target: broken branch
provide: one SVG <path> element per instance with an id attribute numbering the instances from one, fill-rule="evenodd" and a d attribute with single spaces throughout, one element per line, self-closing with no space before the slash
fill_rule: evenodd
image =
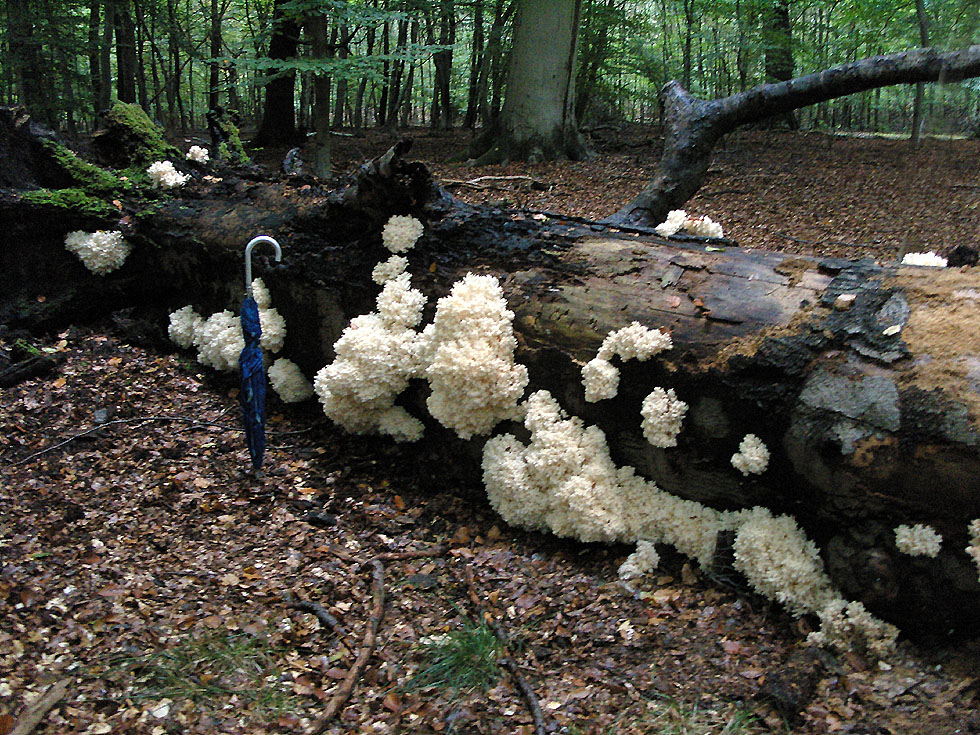
<path id="1" fill-rule="evenodd" d="M 308 731 L 309 735 L 320 735 L 326 731 L 333 719 L 348 700 L 355 684 L 362 674 L 374 650 L 384 611 L 384 567 L 379 560 L 369 561 L 372 567 L 372 609 L 361 645 L 354 663 L 335 694 L 328 703 L 323 714 Z"/>
<path id="2" fill-rule="evenodd" d="M 37 701 L 26 707 L 8 735 L 27 735 L 32 732 L 55 705 L 63 699 L 72 680 L 67 678 L 59 681 L 50 686 L 44 694 Z"/>

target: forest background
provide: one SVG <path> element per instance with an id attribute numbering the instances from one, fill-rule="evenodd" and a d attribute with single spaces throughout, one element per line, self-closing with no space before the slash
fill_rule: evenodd
<path id="1" fill-rule="evenodd" d="M 490 128 L 498 117 L 505 97 L 516 0 L 347 2 L 340 0 L 7 0 L 0 8 L 4 31 L 0 44 L 0 104 L 22 104 L 47 125 L 73 135 L 92 129 L 113 98 L 140 104 L 153 119 L 175 135 L 203 127 L 208 109 L 232 110 L 244 129 L 257 131 L 256 145 L 280 145 L 301 142 L 305 133 L 324 126 L 357 130 L 368 127 Z M 861 58 L 925 45 L 954 50 L 975 42 L 980 24 L 980 4 L 975 0 L 565 0 L 573 14 L 578 43 L 574 80 L 576 121 L 584 130 L 622 122 L 654 123 L 659 119 L 658 90 L 672 78 L 699 97 L 720 98 L 767 81 L 783 80 Z M 879 88 L 801 109 L 794 123 L 804 128 L 886 133 L 977 134 L 980 126 L 980 82 L 970 79 L 960 83 Z"/>

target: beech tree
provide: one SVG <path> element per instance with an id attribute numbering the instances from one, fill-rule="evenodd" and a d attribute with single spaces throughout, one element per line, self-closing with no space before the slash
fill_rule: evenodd
<path id="1" fill-rule="evenodd" d="M 480 164 L 512 160 L 550 160 L 563 158 L 582 159 L 587 155 L 587 148 L 577 128 L 574 113 L 574 73 L 582 0 L 519 0 L 516 13 L 513 44 L 508 71 L 506 95 L 500 118 L 477 142 L 471 152 Z"/>

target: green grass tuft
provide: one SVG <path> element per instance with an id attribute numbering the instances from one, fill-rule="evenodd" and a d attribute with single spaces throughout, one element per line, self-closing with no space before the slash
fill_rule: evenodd
<path id="1" fill-rule="evenodd" d="M 462 627 L 443 636 L 433 637 L 430 641 L 421 643 L 424 661 L 422 668 L 401 688 L 405 691 L 415 691 L 429 687 L 448 690 L 455 696 L 461 692 L 484 691 L 497 682 L 501 675 L 498 659 L 502 653 L 501 643 L 490 627 L 483 623 L 464 621 Z"/>
<path id="2" fill-rule="evenodd" d="M 283 654 L 273 647 L 267 639 L 251 635 L 223 632 L 187 638 L 172 647 L 141 656 L 126 657 L 116 661 L 116 666 L 132 675 L 133 699 L 170 699 L 176 702 L 187 701 L 213 709 L 218 709 L 233 697 L 259 717 L 272 720 L 283 714 L 299 709 L 298 699 L 280 683 L 279 663 Z"/>

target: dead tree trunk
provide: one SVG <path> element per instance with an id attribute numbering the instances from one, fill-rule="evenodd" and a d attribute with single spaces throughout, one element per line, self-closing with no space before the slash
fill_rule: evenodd
<path id="1" fill-rule="evenodd" d="M 709 101 L 694 97 L 676 81 L 667 82 L 660 94 L 664 118 L 665 146 L 655 176 L 636 198 L 609 218 L 610 223 L 652 227 L 664 221 L 670 210 L 679 208 L 696 193 L 704 182 L 714 147 L 721 137 L 741 125 L 788 113 L 796 109 L 869 89 L 890 85 L 940 81 L 949 82 L 980 76 L 980 44 L 962 50 L 944 53 L 933 49 L 921 49 L 860 60 L 780 83 L 762 85 L 729 97 Z"/>
<path id="2" fill-rule="evenodd" d="M 203 313 L 236 306 L 241 300 L 241 254 L 246 240 L 259 233 L 279 238 L 285 257 L 281 267 L 257 257 L 256 275 L 262 275 L 289 327 L 284 352 L 310 375 L 333 358 L 332 346 L 351 318 L 373 309 L 378 289 L 369 276 L 374 265 L 386 256 L 379 230 L 390 215 L 411 213 L 425 222 L 426 234 L 409 256 L 413 284 L 429 297 L 429 310 L 468 271 L 497 275 L 515 315 L 519 361 L 529 367 L 530 390 L 549 389 L 566 410 L 605 430 L 615 461 L 634 467 L 674 494 L 726 509 L 760 505 L 794 516 L 822 549 L 829 572 L 842 592 L 912 633 L 976 630 L 980 593 L 976 568 L 967 555 L 969 521 L 980 516 L 980 329 L 980 298 L 969 270 L 879 266 L 866 261 L 820 260 L 730 248 L 710 253 L 698 241 L 675 242 L 557 217 L 544 222 L 513 212 L 470 207 L 453 199 L 433 183 L 423 165 L 402 160 L 406 144 L 365 166 L 337 190 L 237 178 L 231 169 L 207 180 L 198 176 L 175 196 L 140 214 L 131 201 L 99 226 L 123 229 L 136 248 L 121 269 L 107 276 L 92 276 L 62 246 L 66 230 L 95 229 L 93 220 L 58 218 L 20 190 L 0 190 L 0 214 L 8 224 L 8 247 L 0 250 L 0 321 L 12 325 L 60 312 L 59 320 L 78 316 L 72 309 L 138 303 L 164 327 L 167 312 L 190 303 Z M 608 332 L 635 322 L 671 330 L 675 347 L 661 359 L 623 363 L 619 396 L 599 403 L 586 403 L 580 373 Z M 676 449 L 655 449 L 641 436 L 641 400 L 657 386 L 672 387 L 691 407 Z M 895 546 L 895 526 L 928 523 L 944 537 L 936 559 L 903 555 Z M 745 479 L 729 462 L 746 433 L 757 433 L 773 453 L 766 473 Z M 426 431 L 432 447 L 454 453 L 449 466 L 468 466 L 478 474 L 480 442 L 464 442 L 431 421 Z M 413 387 L 419 404 L 426 387 Z"/>

